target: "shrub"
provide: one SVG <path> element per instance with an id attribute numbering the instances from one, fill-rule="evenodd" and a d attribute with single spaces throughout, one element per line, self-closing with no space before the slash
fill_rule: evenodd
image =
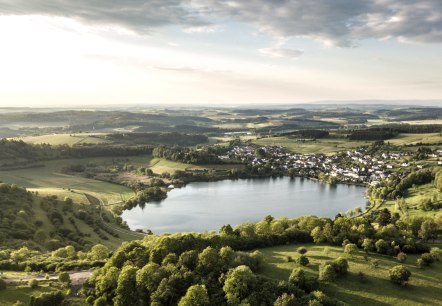
<path id="1" fill-rule="evenodd" d="M 337 276 L 341 276 L 347 274 L 349 265 L 348 266 L 348 261 L 344 258 L 340 257 L 333 261 L 331 265 L 332 265 L 335 271 Z"/>
<path id="2" fill-rule="evenodd" d="M 324 264 L 326 265 L 322 265 L 319 270 L 319 280 L 322 281 L 328 282 L 333 281 L 336 277 L 336 273 L 334 267 L 330 264 Z"/>
<path id="3" fill-rule="evenodd" d="M 94 302 L 93 306 L 104 306 L 108 305 L 108 304 L 105 298 L 104 297 L 100 297 L 98 298 L 94 301 Z"/>
<path id="4" fill-rule="evenodd" d="M 348 254 L 348 255 L 352 256 L 356 254 L 357 254 L 358 250 L 357 246 L 354 244 L 348 243 L 350 244 L 346 244 L 344 248 L 344 253 Z"/>
<path id="5" fill-rule="evenodd" d="M 30 306 L 44 306 L 49 305 L 54 306 L 61 305 L 64 299 L 64 295 L 61 291 L 57 291 L 55 292 L 43 293 L 38 297 L 33 296 L 31 297 Z"/>
<path id="6" fill-rule="evenodd" d="M 293 258 L 290 256 L 286 256 L 285 258 L 287 262 L 293 262 Z"/>
<path id="7" fill-rule="evenodd" d="M 399 252 L 397 256 L 397 260 L 402 263 L 404 263 L 406 261 L 407 257 L 407 255 L 405 253 L 401 252 Z"/>
<path id="8" fill-rule="evenodd" d="M 389 247 L 388 243 L 384 240 L 383 239 L 379 239 L 375 244 L 376 250 L 377 252 L 382 254 L 386 254 L 389 248 Z"/>
<path id="9" fill-rule="evenodd" d="M 418 258 L 416 262 L 417 267 L 419 268 L 423 268 L 425 265 L 424 260 L 423 262 L 422 258 Z"/>
<path id="10" fill-rule="evenodd" d="M 30 288 L 34 289 L 38 287 L 39 285 L 38 281 L 35 279 L 33 279 L 29 281 L 28 284 Z"/>
<path id="11" fill-rule="evenodd" d="M 69 283 L 70 281 L 70 277 L 68 273 L 66 272 L 60 272 L 59 275 L 58 280 L 63 283 Z"/>
<path id="12" fill-rule="evenodd" d="M 425 266 L 427 266 L 431 265 L 434 261 L 434 257 L 429 253 L 423 253 L 421 256 L 421 258 Z"/>
<path id="13" fill-rule="evenodd" d="M 303 247 L 299 247 L 297 250 L 298 253 L 302 255 L 305 255 L 303 254 L 307 253 L 307 249 L 306 248 L 302 246 Z"/>
<path id="14" fill-rule="evenodd" d="M 301 265 L 303 266 L 307 266 L 309 263 L 309 259 L 304 255 L 300 255 L 302 256 L 298 257 L 296 262 Z"/>
<path id="15" fill-rule="evenodd" d="M 437 247 L 433 247 L 432 249 L 431 247 L 430 253 L 434 259 L 436 261 L 440 261 L 442 257 L 442 251 L 441 249 Z"/>
<path id="16" fill-rule="evenodd" d="M 401 285 L 405 284 L 409 279 L 411 275 L 411 273 L 406 267 L 402 265 L 399 265 L 394 267 L 389 270 L 390 280 L 395 283 Z"/>
<path id="17" fill-rule="evenodd" d="M 298 306 L 299 304 L 297 301 L 296 297 L 292 294 L 283 293 L 282 295 L 277 298 L 273 305 L 276 306 Z"/>

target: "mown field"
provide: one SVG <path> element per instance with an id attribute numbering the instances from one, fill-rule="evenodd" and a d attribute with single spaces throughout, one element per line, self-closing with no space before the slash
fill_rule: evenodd
<path id="1" fill-rule="evenodd" d="M 357 147 L 366 146 L 372 143 L 368 141 L 352 141 L 345 139 L 334 139 L 328 138 L 320 139 L 313 141 L 306 141 L 304 142 L 297 139 L 293 139 L 286 137 L 270 137 L 268 138 L 262 138 L 254 140 L 252 142 L 259 145 L 268 146 L 282 146 L 293 152 L 305 154 L 312 153 L 322 153 L 329 154 L 340 151 L 357 148 Z"/>
<path id="2" fill-rule="evenodd" d="M 172 161 L 161 158 L 153 158 L 150 162 L 149 167 L 155 174 L 159 174 L 166 173 L 172 174 L 179 170 L 183 171 L 188 170 L 223 170 L 240 169 L 244 168 L 244 165 L 236 164 L 220 164 L 198 165 L 190 164 Z"/>
<path id="3" fill-rule="evenodd" d="M 349 259 L 349 274 L 334 282 L 322 285 L 322 291 L 351 305 L 377 305 L 381 306 L 388 305 L 442 305 L 442 262 L 437 262 L 430 267 L 420 269 L 415 266 L 417 255 L 409 255 L 404 265 L 411 271 L 412 275 L 407 286 L 402 287 L 392 283 L 389 279 L 388 270 L 399 263 L 394 257 L 370 254 L 367 262 L 363 257 L 363 251 L 351 258 L 344 254 L 342 247 L 332 247 L 320 245 L 308 244 L 304 246 L 309 250 L 306 254 L 311 263 L 302 269 L 308 274 L 317 276 L 320 263 L 332 260 L 341 256 Z M 259 249 L 265 255 L 265 262 L 262 274 L 268 277 L 281 280 L 287 280 L 292 270 L 301 266 L 293 262 L 287 262 L 286 256 L 290 256 L 295 260 L 299 255 L 295 250 L 302 245 L 293 244 L 281 246 Z M 376 268 L 370 263 L 375 259 L 379 260 L 379 266 Z M 358 275 L 359 271 L 365 275 L 365 282 Z"/>
<path id="4" fill-rule="evenodd" d="M 95 134 L 87 133 L 73 133 L 71 134 L 53 134 L 34 136 L 29 136 L 17 138 L 15 139 L 22 140 L 27 143 L 36 144 L 48 144 L 56 146 L 59 145 L 66 145 L 70 146 L 82 144 L 97 144 L 110 143 L 102 137 L 104 134 L 100 134 L 94 133 Z"/>

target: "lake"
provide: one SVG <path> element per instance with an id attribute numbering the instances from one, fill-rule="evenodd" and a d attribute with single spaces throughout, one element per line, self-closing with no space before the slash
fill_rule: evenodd
<path id="1" fill-rule="evenodd" d="M 261 220 L 267 215 L 292 218 L 305 215 L 313 215 L 333 218 L 338 212 L 345 212 L 356 207 L 365 208 L 366 200 L 364 196 L 365 188 L 358 186 L 339 184 L 335 186 L 308 179 L 283 177 L 283 178 L 227 180 L 212 182 L 199 182 L 191 183 L 182 188 L 171 190 L 168 194 L 168 198 L 160 202 L 146 204 L 144 207 L 138 206 L 123 212 L 122 217 L 132 229 L 149 229 L 157 234 L 166 232 L 170 233 L 196 231 L 219 230 L 222 225 L 229 224 L 235 226 L 244 222 Z"/>

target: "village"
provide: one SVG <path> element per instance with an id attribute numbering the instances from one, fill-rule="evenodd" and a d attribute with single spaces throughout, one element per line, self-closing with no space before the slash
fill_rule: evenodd
<path id="1" fill-rule="evenodd" d="M 343 182 L 357 184 L 364 184 L 377 185 L 379 181 L 393 176 L 397 176 L 400 170 L 422 169 L 429 165 L 425 160 L 418 163 L 413 161 L 413 152 L 384 152 L 368 153 L 368 148 L 361 148 L 354 150 L 340 152 L 330 156 L 320 153 L 300 154 L 287 152 L 282 146 L 265 146 L 259 147 L 251 145 L 244 146 L 236 146 L 225 155 L 218 158 L 227 161 L 239 161 L 259 170 L 265 168 L 283 172 L 293 176 L 302 176 L 324 180 L 332 183 Z M 438 160 L 442 155 L 442 150 L 436 150 L 427 156 L 430 158 L 437 159 L 437 164 L 441 165 L 442 161 Z"/>

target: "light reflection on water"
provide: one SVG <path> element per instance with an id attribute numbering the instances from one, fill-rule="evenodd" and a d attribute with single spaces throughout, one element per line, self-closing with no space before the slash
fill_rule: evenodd
<path id="1" fill-rule="evenodd" d="M 337 213 L 358 207 L 364 208 L 366 201 L 364 197 L 365 187 L 338 184 L 334 186 L 311 180 L 299 178 L 292 179 L 285 177 L 273 179 L 263 179 L 227 180 L 215 182 L 199 182 L 189 184 L 185 187 L 168 192 L 168 198 L 158 203 L 150 203 L 124 211 L 122 217 L 132 229 L 151 229 L 154 233 L 217 230 L 223 225 L 228 224 L 234 226 L 242 222 L 262 220 L 267 214 L 277 217 L 286 216 L 290 218 L 305 215 L 315 215 L 325 217 L 334 217 Z"/>

